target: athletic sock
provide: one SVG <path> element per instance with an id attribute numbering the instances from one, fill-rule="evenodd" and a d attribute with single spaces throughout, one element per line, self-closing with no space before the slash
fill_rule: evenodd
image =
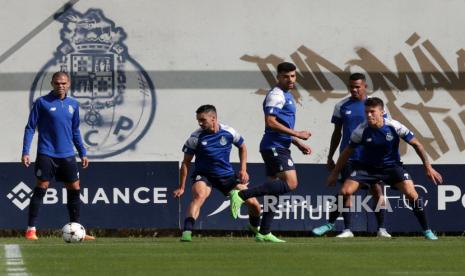
<path id="1" fill-rule="evenodd" d="M 264 211 L 262 217 L 259 233 L 263 235 L 265 235 L 271 232 L 271 225 L 275 215 L 274 211 L 270 210 L 266 211 Z"/>
<path id="2" fill-rule="evenodd" d="M 278 179 L 279 180 L 268 181 L 266 182 L 262 185 L 244 190 L 243 190 L 239 192 L 239 196 L 244 200 L 248 199 L 249 198 L 262 196 L 267 195 L 279 195 L 284 194 L 290 191 L 292 191 L 291 190 L 286 182 L 282 180 Z"/>
<path id="3" fill-rule="evenodd" d="M 192 217 L 186 217 L 184 221 L 184 229 L 182 230 L 187 231 L 192 231 L 193 228 L 195 223 L 195 219 Z"/>
<path id="4" fill-rule="evenodd" d="M 341 197 L 340 195 L 336 195 L 336 200 L 335 204 L 336 208 L 333 210 L 329 211 L 329 217 L 328 222 L 332 224 L 334 224 L 337 219 L 341 213 L 338 207 L 339 205 L 339 201 Z M 345 220 L 344 221 L 345 223 Z"/>
<path id="5" fill-rule="evenodd" d="M 28 227 L 32 227 L 36 225 L 36 220 L 39 213 L 40 206 L 44 197 L 46 193 L 46 189 L 41 188 L 39 187 L 35 187 L 34 190 L 33 195 L 31 198 L 29 207 L 28 220 Z"/>
<path id="6" fill-rule="evenodd" d="M 80 216 L 80 190 L 75 190 L 67 189 L 67 206 L 70 222 L 79 222 Z"/>
<path id="7" fill-rule="evenodd" d="M 258 227 L 260 224 L 260 219 L 259 215 L 258 217 L 253 216 L 249 214 L 249 221 L 250 225 L 254 227 Z"/>
<path id="8" fill-rule="evenodd" d="M 344 209 L 347 209 L 347 211 L 342 212 L 342 216 L 344 220 L 344 229 L 351 229 L 351 218 L 352 216 L 350 210 L 350 206 L 344 206 Z"/>
<path id="9" fill-rule="evenodd" d="M 375 215 L 377 222 L 378 226 L 378 230 L 380 228 L 385 228 L 384 219 L 385 218 L 385 214 L 386 210 L 383 208 L 382 208 L 377 211 L 375 211 Z"/>
<path id="10" fill-rule="evenodd" d="M 411 206 L 414 214 L 421 226 L 423 230 L 424 231 L 429 229 L 429 228 L 425 212 L 423 207 L 423 203 L 417 199 L 416 201 L 415 199 L 413 206 Z"/>

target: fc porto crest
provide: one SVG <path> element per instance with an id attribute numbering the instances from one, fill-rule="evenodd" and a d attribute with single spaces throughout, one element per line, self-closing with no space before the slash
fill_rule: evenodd
<path id="1" fill-rule="evenodd" d="M 103 158 L 119 154 L 129 149 L 135 149 L 136 144 L 146 133 L 150 127 L 155 115 L 156 105 L 156 99 L 154 86 L 150 78 L 140 64 L 129 56 L 127 47 L 123 43 L 127 35 L 121 27 L 115 27 L 115 23 L 104 16 L 102 10 L 96 9 L 90 9 L 82 14 L 70 8 L 56 19 L 63 24 L 60 34 L 62 42 L 57 48 L 54 55 L 35 77 L 31 90 L 30 99 L 31 104 L 37 98 L 48 93 L 51 89 L 50 83 L 51 73 L 58 71 L 68 72 L 71 77 L 71 86 L 68 95 L 77 99 L 80 104 L 81 134 L 86 145 L 88 156 L 92 158 Z"/>
<path id="2" fill-rule="evenodd" d="M 227 140 L 226 140 L 225 136 L 221 136 L 220 141 L 220 145 L 225 146 L 227 144 Z"/>
<path id="3" fill-rule="evenodd" d="M 394 138 L 392 133 L 391 132 L 387 132 L 386 135 L 386 140 L 388 141 L 392 141 L 393 139 Z"/>

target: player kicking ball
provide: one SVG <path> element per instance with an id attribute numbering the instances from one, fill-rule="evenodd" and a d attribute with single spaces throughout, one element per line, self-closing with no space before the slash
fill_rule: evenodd
<path id="1" fill-rule="evenodd" d="M 196 117 L 199 124 L 200 128 L 191 134 L 183 147 L 184 157 L 180 169 L 179 187 L 172 193 L 175 198 L 180 198 L 184 193 L 186 180 L 190 163 L 195 155 L 195 170 L 192 175 L 192 200 L 188 208 L 181 237 L 181 241 L 186 242 L 192 241 L 192 231 L 196 220 L 200 214 L 200 210 L 205 201 L 211 193 L 212 187 L 220 191 L 226 196 L 234 189 L 246 189 L 249 179 L 246 167 L 247 156 L 247 152 L 244 140 L 239 133 L 232 128 L 218 122 L 216 108 L 212 105 L 201 105 L 196 112 Z M 249 214 L 249 228 L 254 234 L 258 233 L 260 222 L 260 206 L 256 198 L 250 198 L 244 202 L 248 206 Z M 239 150 L 240 170 L 236 176 L 232 166 L 229 162 L 232 145 L 236 146 Z"/>
<path id="2" fill-rule="evenodd" d="M 381 181 L 399 190 L 405 195 L 414 214 L 421 226 L 426 239 L 431 240 L 436 240 L 439 238 L 430 230 L 427 220 L 424 209 L 409 173 L 404 168 L 400 160 L 399 147 L 400 138 L 402 139 L 414 148 L 417 154 L 422 161 L 427 177 L 433 181 L 436 185 L 442 183 L 442 176 L 432 168 L 422 144 L 415 138 L 412 132 L 399 122 L 391 119 L 383 118 L 384 110 L 384 104 L 381 99 L 374 97 L 366 100 L 365 105 L 366 122 L 359 125 L 352 133 L 349 144 L 341 154 L 336 164 L 336 166 L 327 179 L 328 185 L 335 185 L 340 172 L 344 167 L 351 155 L 357 147 L 362 147 L 361 156 L 358 162 L 354 164 L 352 172 L 341 187 L 340 194 L 348 197 L 355 193 L 361 184 L 374 185 Z M 328 223 L 312 230 L 313 233 L 318 233 L 322 235 L 334 228 L 334 224 Z"/>

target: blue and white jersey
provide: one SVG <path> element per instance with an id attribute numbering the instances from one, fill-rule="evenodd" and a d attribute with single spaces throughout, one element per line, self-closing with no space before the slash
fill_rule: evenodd
<path id="1" fill-rule="evenodd" d="M 38 131 L 38 154 L 43 154 L 51 157 L 60 158 L 75 156 L 73 144 L 78 151 L 80 157 L 86 156 L 86 150 L 83 144 L 79 128 L 80 121 L 79 116 L 79 104 L 77 100 L 71 97 L 67 96 L 63 99 L 56 97 L 52 92 L 39 98 L 34 102 L 25 130 L 23 141 L 23 146 L 22 155 L 29 155 L 30 147 L 36 128 Z"/>
<path id="2" fill-rule="evenodd" d="M 342 137 L 339 149 L 341 153 L 349 143 L 352 132 L 356 129 L 357 126 L 365 121 L 365 100 L 363 101 L 358 100 L 351 97 L 347 97 L 336 104 L 334 110 L 331 120 L 331 123 L 338 125 L 342 125 Z M 357 147 L 351 156 L 350 160 L 354 161 L 359 159 L 360 155 L 361 148 Z M 383 116 L 384 118 L 388 118 L 386 111 Z"/>
<path id="3" fill-rule="evenodd" d="M 219 131 L 215 133 L 204 131 L 200 128 L 191 134 L 185 143 L 182 150 L 185 154 L 194 155 L 195 157 L 195 170 L 194 174 L 198 174 L 206 176 L 220 177 L 234 174 L 234 170 L 230 162 L 230 154 L 233 143 L 236 147 L 240 147 L 244 142 L 244 140 L 238 132 L 231 127 L 219 123 Z"/>
<path id="4" fill-rule="evenodd" d="M 336 125 L 342 125 L 342 137 L 339 149 L 341 153 L 348 144 L 349 144 L 351 133 L 355 130 L 357 126 L 365 121 L 365 107 L 364 102 L 357 99 L 353 99 L 352 97 L 348 97 L 336 103 L 334 110 L 331 120 L 332 123 Z M 360 155 L 361 148 L 357 147 L 351 156 L 349 160 L 358 160 Z"/>
<path id="5" fill-rule="evenodd" d="M 265 115 L 271 115 L 276 116 L 277 121 L 290 129 L 294 129 L 296 108 L 295 105 L 295 101 L 290 91 L 284 91 L 280 88 L 276 86 L 269 91 L 263 103 L 263 110 Z M 260 150 L 264 150 L 274 148 L 289 148 L 292 140 L 291 136 L 274 130 L 270 128 L 266 127 L 263 137 L 260 144 Z"/>
<path id="6" fill-rule="evenodd" d="M 400 138 L 407 142 L 411 141 L 414 137 L 414 134 L 400 122 L 390 119 L 384 118 L 384 125 L 380 128 L 370 128 L 366 122 L 361 124 L 352 132 L 350 144 L 353 147 L 361 147 L 362 149 L 359 161 L 361 164 L 379 168 L 402 164 L 400 160 L 399 147 Z"/>

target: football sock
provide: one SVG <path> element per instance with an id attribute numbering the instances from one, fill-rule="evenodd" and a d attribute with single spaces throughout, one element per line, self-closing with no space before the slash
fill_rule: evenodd
<path id="1" fill-rule="evenodd" d="M 279 195 L 284 194 L 290 191 L 292 191 L 291 190 L 286 182 L 282 180 L 278 179 L 279 180 L 268 181 L 266 182 L 262 185 L 247 189 L 239 192 L 239 196 L 244 200 L 248 199 L 249 198 L 262 196 L 267 195 Z"/>
<path id="2" fill-rule="evenodd" d="M 411 206 L 414 214 L 421 226 L 423 230 L 424 231 L 429 229 L 429 227 L 427 221 L 425 212 L 423 208 L 423 203 L 417 199 L 417 200 L 414 201 L 413 206 Z"/>
<path id="3" fill-rule="evenodd" d="M 344 229 L 351 229 L 351 212 L 349 211 L 345 211 L 341 213 L 344 220 Z M 350 206 L 348 206 L 344 205 L 344 209 L 350 209 Z"/>
<path id="4" fill-rule="evenodd" d="M 259 233 L 263 235 L 265 235 L 271 232 L 271 225 L 275 214 L 274 211 L 270 210 L 263 212 L 260 228 Z"/>
<path id="5" fill-rule="evenodd" d="M 67 206 L 70 222 L 79 222 L 80 216 L 80 190 L 75 190 L 67 189 Z"/>
<path id="6" fill-rule="evenodd" d="M 336 195 L 336 201 L 335 206 L 337 207 L 333 210 L 329 211 L 329 217 L 328 222 L 332 224 L 334 224 L 337 219 L 341 213 L 338 207 L 337 206 L 339 205 L 338 202 L 340 199 L 338 198 L 342 197 L 340 195 Z M 344 222 L 346 221 L 344 218 Z M 350 218 L 349 219 L 350 221 Z"/>
<path id="7" fill-rule="evenodd" d="M 382 208 L 377 211 L 375 211 L 375 215 L 377 222 L 378 226 L 378 230 L 380 228 L 385 228 L 384 221 L 385 214 L 386 210 L 383 208 Z"/>
<path id="8" fill-rule="evenodd" d="M 33 195 L 31 198 L 29 207 L 28 222 L 28 226 L 32 227 L 36 225 L 36 221 L 39 211 L 40 206 L 44 197 L 46 193 L 46 189 L 44 189 L 39 187 L 35 187 L 34 190 Z"/>
<path id="9" fill-rule="evenodd" d="M 195 219 L 192 217 L 186 217 L 184 221 L 184 229 L 182 230 L 187 231 L 192 231 L 193 228 L 195 223 Z"/>
<path id="10" fill-rule="evenodd" d="M 260 218 L 259 216 L 257 217 L 250 215 L 249 216 L 249 221 L 250 225 L 254 227 L 258 227 L 260 224 Z"/>

